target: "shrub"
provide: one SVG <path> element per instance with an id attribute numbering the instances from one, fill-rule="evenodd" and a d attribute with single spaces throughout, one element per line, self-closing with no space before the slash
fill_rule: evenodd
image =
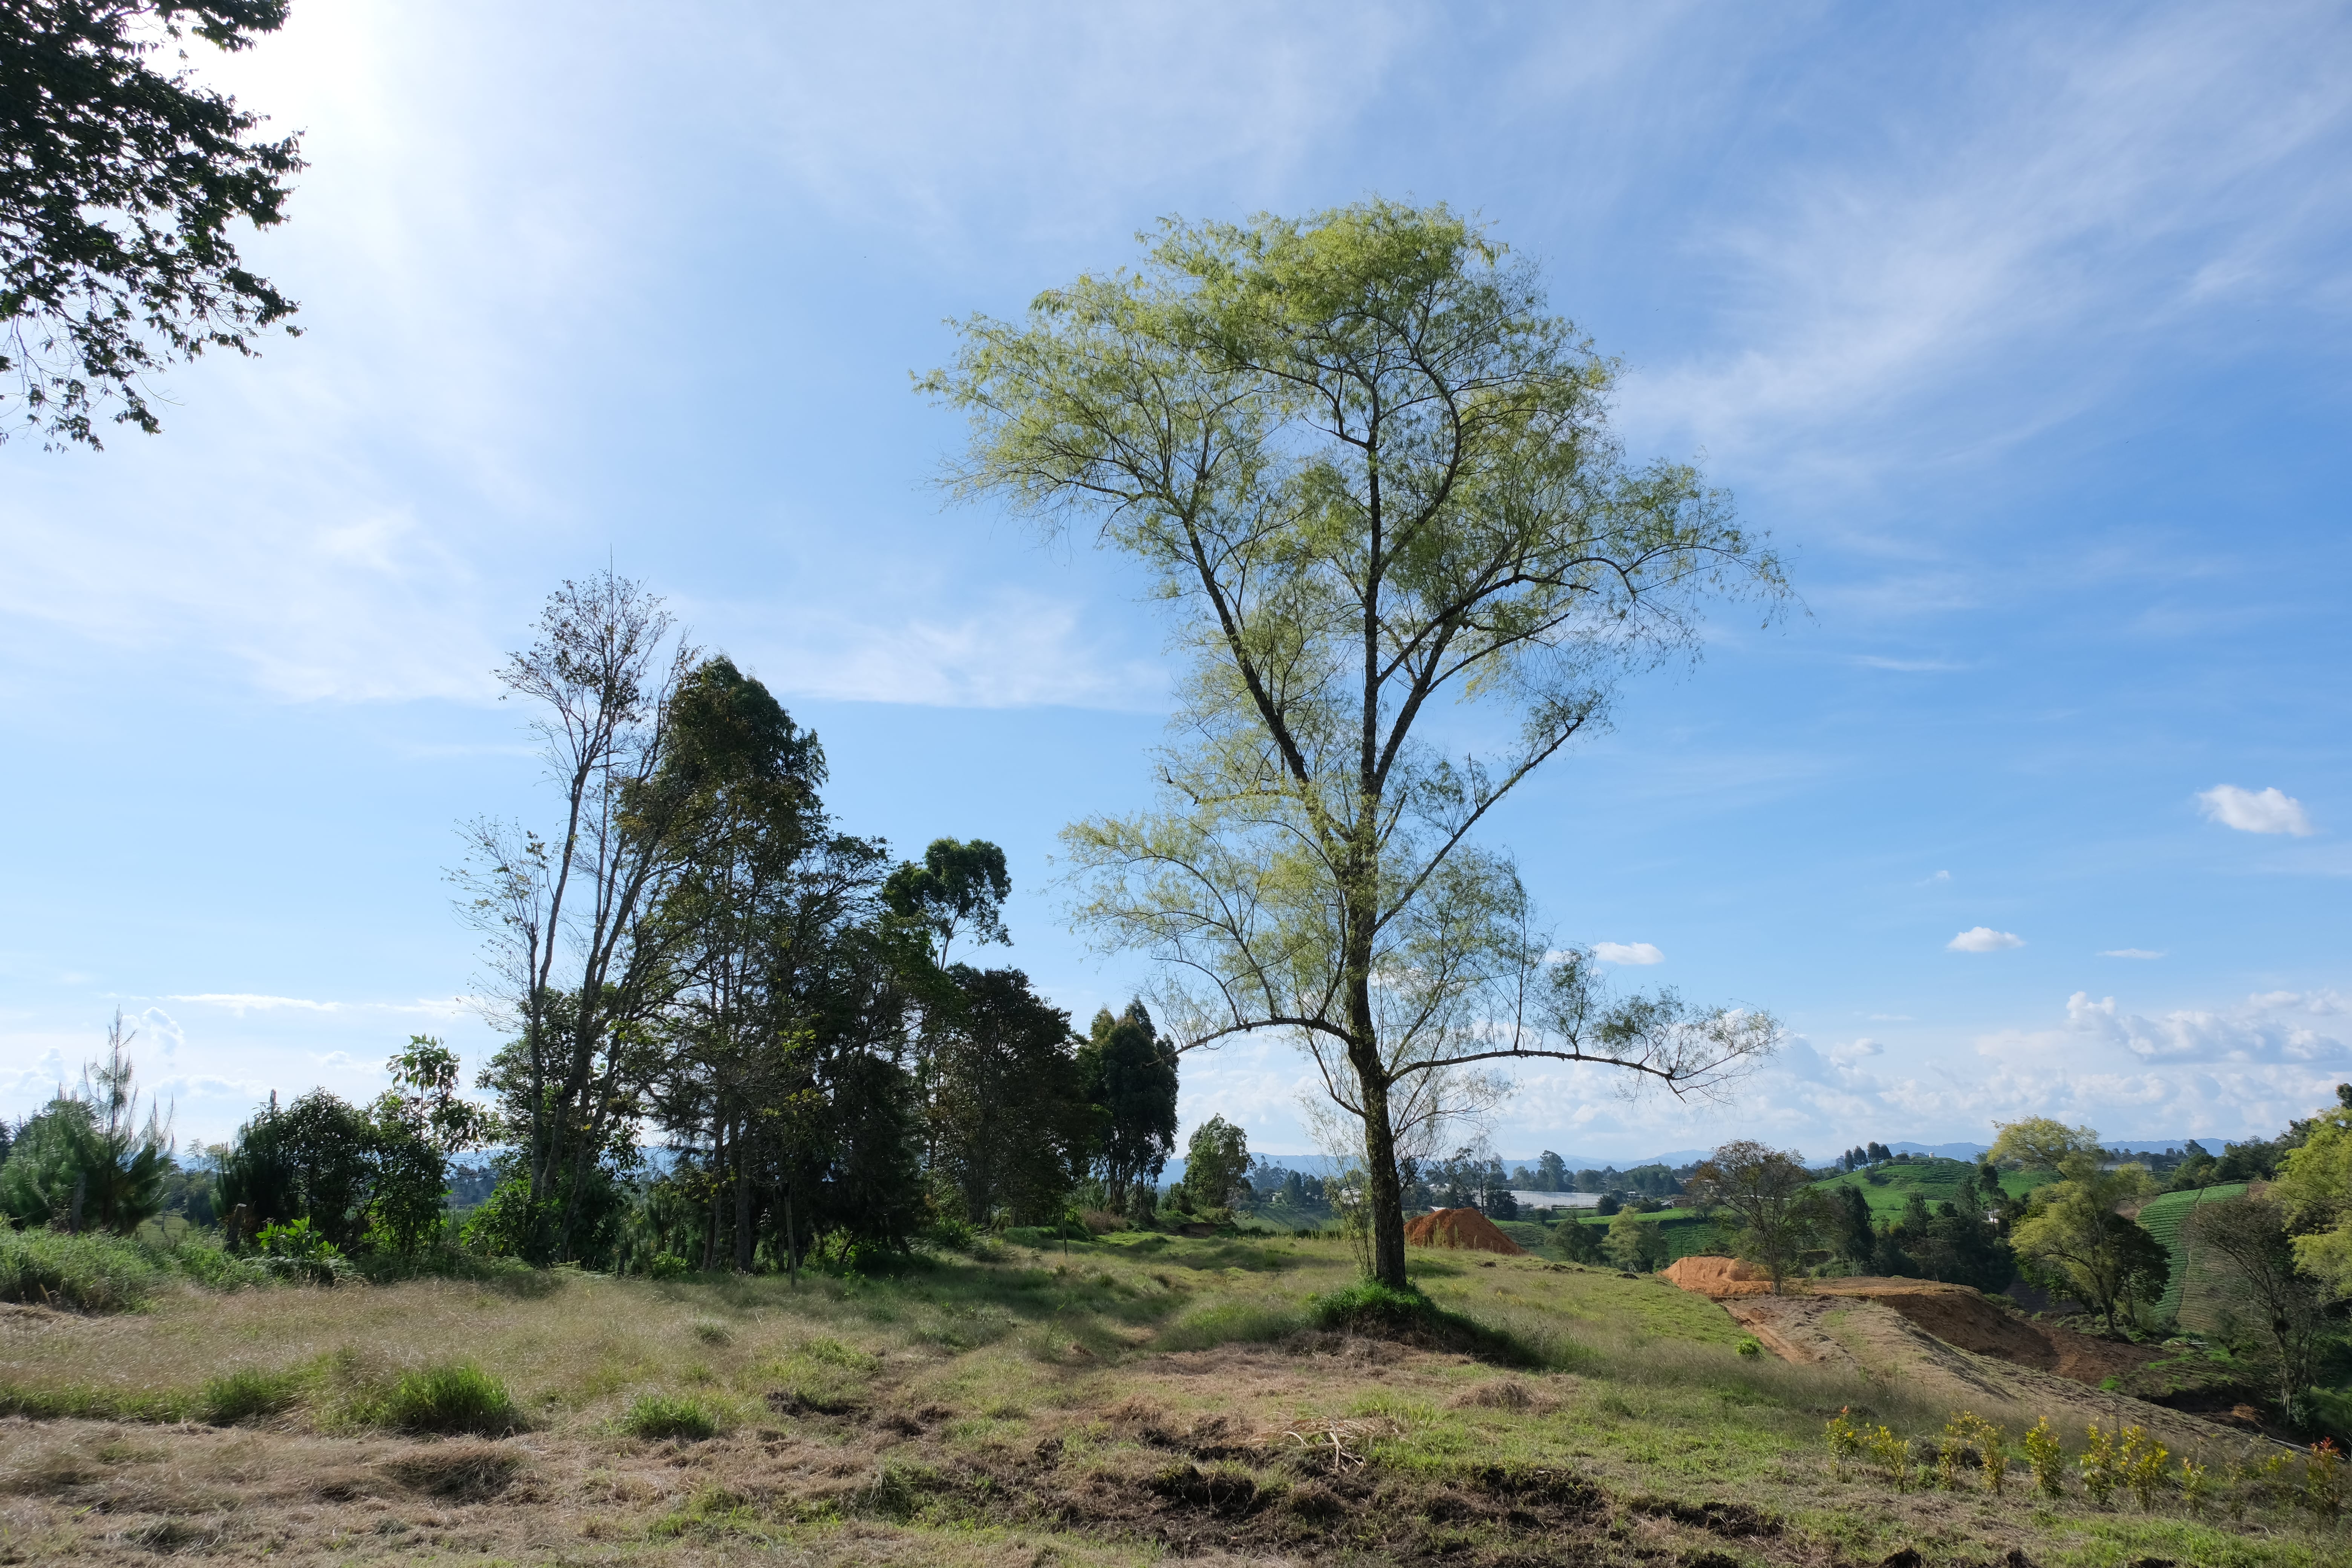
<path id="1" fill-rule="evenodd" d="M 292 1372 L 273 1373 L 249 1368 L 208 1380 L 202 1390 L 203 1419 L 214 1426 L 229 1426 L 281 1411 L 293 1403 L 299 1392 L 301 1378 Z"/>
<path id="2" fill-rule="evenodd" d="M 667 1438 L 706 1439 L 716 1436 L 721 1426 L 716 1415 L 700 1401 L 689 1395 L 646 1394 L 636 1398 L 619 1422 L 622 1429 L 637 1437 L 652 1440 Z"/>
<path id="3" fill-rule="evenodd" d="M 104 1235 L 70 1235 L 45 1230 L 13 1232 L 0 1230 L 0 1300 L 32 1303 L 91 1313 L 130 1310 L 143 1305 L 160 1284 L 162 1272 L 149 1253 L 133 1242 Z"/>
<path id="4" fill-rule="evenodd" d="M 656 1255 L 648 1261 L 646 1272 L 654 1280 L 667 1280 L 684 1278 L 695 1271 L 693 1266 L 685 1258 L 672 1253 L 664 1252 Z"/>
<path id="5" fill-rule="evenodd" d="M 1750 1358 L 1759 1358 L 1763 1348 L 1760 1342 L 1751 1335 L 1743 1337 L 1735 1346 L 1736 1352 L 1742 1357 Z"/>
<path id="6" fill-rule="evenodd" d="M 398 1379 L 373 1414 L 378 1424 L 414 1433 L 471 1433 L 491 1435 L 514 1430 L 523 1423 L 503 1383 L 469 1363 L 452 1361 L 404 1374 Z"/>
<path id="7" fill-rule="evenodd" d="M 2165 1487 L 2167 1480 L 2166 1464 L 2170 1456 L 2167 1448 L 2137 1426 L 2125 1428 L 2119 1468 L 2123 1483 L 2131 1490 L 2144 1512 L 2153 1510 L 2158 1493 Z"/>
<path id="8" fill-rule="evenodd" d="M 2045 1415 L 2024 1436 L 2023 1444 L 2038 1491 L 2045 1498 L 2055 1499 L 2063 1496 L 2063 1450 Z"/>
<path id="9" fill-rule="evenodd" d="M 2122 1428 L 2108 1432 L 2094 1422 L 2087 1426 L 2087 1445 L 2079 1461 L 2085 1490 L 2094 1502 L 2104 1505 L 2124 1481 L 2125 1433 Z"/>
<path id="10" fill-rule="evenodd" d="M 1851 1421 L 1850 1407 L 1843 1407 L 1827 1423 L 1826 1435 L 1834 1467 L 1842 1470 L 1844 1461 L 1861 1457 L 1867 1445 L 1866 1432 Z"/>
<path id="11" fill-rule="evenodd" d="M 1369 1279 L 1345 1289 L 1308 1299 L 1307 1309 L 1315 1326 L 1331 1331 L 1429 1342 L 1440 1347 L 1488 1361 L 1528 1366 L 1544 1365 L 1549 1358 L 1514 1335 L 1440 1307 L 1416 1289 L 1400 1290 Z"/>
<path id="12" fill-rule="evenodd" d="M 2004 1435 L 2000 1427 L 1970 1413 L 1955 1414 L 1947 1424 L 1943 1454 L 1964 1456 L 1972 1448 L 1986 1479 L 1987 1489 L 1996 1496 L 2003 1494 L 2010 1460 L 2004 1447 Z"/>
<path id="13" fill-rule="evenodd" d="M 1867 1448 L 1873 1458 L 1885 1469 L 1897 1492 L 1908 1492 L 1914 1481 L 1912 1445 L 1908 1439 L 1897 1436 L 1890 1428 L 1882 1425 L 1870 1433 L 1866 1439 Z"/>
<path id="14" fill-rule="evenodd" d="M 970 1251 L 977 1239 L 977 1234 L 972 1226 L 961 1215 L 943 1213 L 935 1216 L 922 1234 L 922 1239 L 929 1245 L 936 1248 L 951 1251 Z"/>
<path id="15" fill-rule="evenodd" d="M 349 1266 L 342 1253 L 306 1215 L 289 1222 L 266 1225 L 256 1237 L 261 1262 L 278 1278 L 332 1287 Z"/>
<path id="16" fill-rule="evenodd" d="M 2176 1483 L 2192 1517 L 2200 1517 L 2210 1500 L 2212 1487 L 2209 1467 L 2199 1463 L 2189 1457 L 2182 1456 L 2179 1463 L 2179 1472 Z"/>
<path id="17" fill-rule="evenodd" d="M 2322 1439 L 2312 1447 L 2305 1459 L 2298 1500 L 2317 1517 L 2333 1520 L 2342 1510 L 2346 1488 L 2344 1455 L 2330 1439 Z"/>

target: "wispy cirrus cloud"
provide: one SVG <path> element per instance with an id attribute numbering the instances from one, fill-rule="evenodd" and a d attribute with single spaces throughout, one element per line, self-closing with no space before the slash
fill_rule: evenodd
<path id="1" fill-rule="evenodd" d="M 239 993 L 168 995 L 164 1000 L 226 1009 L 240 1018 L 253 1013 L 309 1012 L 327 1014 L 373 1012 L 452 1017 L 466 1015 L 474 1006 L 470 998 L 425 999 L 405 1003 L 319 1000 L 257 994 Z"/>
<path id="2" fill-rule="evenodd" d="M 1638 966 L 1655 965 L 1664 962 L 1665 956 L 1660 948 L 1650 942 L 1623 943 L 1612 942 L 1599 942 L 1593 945 L 1594 954 L 1602 962 L 1618 965 Z"/>

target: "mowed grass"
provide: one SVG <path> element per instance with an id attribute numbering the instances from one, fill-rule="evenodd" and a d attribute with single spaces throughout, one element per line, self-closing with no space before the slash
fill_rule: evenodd
<path id="1" fill-rule="evenodd" d="M 616 1279 L 567 1271 L 532 1291 L 425 1280 L 376 1287 L 160 1292 L 145 1311 L 102 1318 L 21 1311 L 0 1322 L 1 1495 L 0 1561 L 71 1557 L 91 1541 L 211 1542 L 214 1555 L 349 1561 L 439 1552 L 507 1558 L 713 1561 L 783 1547 L 810 1561 L 1152 1562 L 1176 1542 L 1300 1560 L 1533 1562 L 1531 1541 L 1576 1561 L 1875 1562 L 1906 1546 L 1973 1563 L 2014 1544 L 2042 1564 L 2129 1563 L 2135 1554 L 2254 1564 L 2334 1562 L 2289 1520 L 2206 1525 L 2029 1500 L 1907 1496 L 1828 1465 L 1822 1424 L 1842 1406 L 1925 1438 L 1949 1415 L 1853 1374 L 1738 1353 L 1744 1332 L 1718 1306 L 1659 1281 L 1546 1261 L 1415 1250 L 1413 1280 L 1443 1315 L 1475 1325 L 1477 1352 L 1333 1333 L 1317 1326 L 1357 1274 L 1339 1244 L 1294 1237 L 1178 1238 L 1125 1233 L 1052 1249 L 997 1245 L 870 1278 Z M 1705 1505 L 1769 1513 L 1774 1533 L 1717 1541 L 1680 1514 Z M 217 1476 L 270 1477 L 285 1523 L 266 1506 Z M 2032 1412 L 1980 1410 L 2020 1432 Z"/>

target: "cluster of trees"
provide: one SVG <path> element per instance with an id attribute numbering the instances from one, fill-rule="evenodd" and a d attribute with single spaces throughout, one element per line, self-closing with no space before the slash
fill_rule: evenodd
<path id="1" fill-rule="evenodd" d="M 471 1224 L 482 1243 L 541 1262 L 604 1258 L 625 1267 L 794 1268 L 814 1247 L 902 1248 L 925 1226 L 1059 1222 L 1086 1182 L 1110 1208 L 1144 1206 L 1175 1135 L 1176 1063 L 1140 1003 L 1078 1035 L 1017 968 L 980 968 L 958 952 L 1009 941 L 1001 914 L 1011 886 L 1002 850 L 983 841 L 935 840 L 919 862 L 897 862 L 883 841 L 840 831 L 824 804 L 824 752 L 753 677 L 676 638 L 656 598 L 609 573 L 551 595 L 536 642 L 501 672 L 508 689 L 532 706 L 558 795 L 559 834 L 488 822 L 473 825 L 462 907 L 488 939 L 494 993 L 515 1036 L 485 1072 L 506 1143 L 499 1186 Z M 660 1133 L 668 1155 L 657 1175 L 629 1182 L 641 1129 Z"/>
<path id="2" fill-rule="evenodd" d="M 561 835 L 478 822 L 463 906 L 489 940 L 494 986 L 515 1036 L 484 1074 L 512 1154 L 473 1226 L 485 1243 L 543 1263 L 597 1257 L 647 1268 L 793 1268 L 814 1245 L 902 1248 L 925 1224 L 1057 1223 L 1089 1179 L 1110 1209 L 1144 1206 L 1176 1137 L 1176 1063 L 1140 1002 L 1079 1036 L 1018 969 L 982 969 L 956 953 L 1009 941 L 1001 912 L 1013 884 L 996 844 L 938 839 L 917 863 L 898 863 L 883 840 L 843 833 L 824 808 L 825 753 L 754 678 L 671 637 L 668 617 L 641 586 L 607 574 L 552 594 L 535 644 L 502 670 L 507 689 L 533 705 L 560 795 Z M 664 1135 L 669 1160 L 635 1202 L 623 1189 L 642 1125 Z"/>
<path id="3" fill-rule="evenodd" d="M 459 907 L 489 940 L 487 992 L 513 1034 L 480 1074 L 488 1108 L 463 1097 L 456 1057 L 422 1037 L 393 1062 L 394 1090 L 364 1108 L 320 1090 L 260 1110 L 220 1154 L 205 1199 L 235 1243 L 299 1221 L 305 1237 L 341 1250 L 413 1252 L 441 1239 L 452 1154 L 486 1149 L 492 1188 L 466 1221 L 470 1246 L 537 1262 L 655 1268 L 795 1268 L 814 1247 L 902 1249 L 924 1227 L 1064 1222 L 1077 1205 L 1148 1215 L 1176 1134 L 1177 1060 L 1140 1001 L 1079 1035 L 1018 969 L 967 963 L 965 952 L 1008 941 L 1001 912 L 1012 887 L 1002 850 L 984 841 L 935 840 L 919 863 L 895 860 L 884 841 L 839 831 L 824 805 L 824 752 L 754 678 L 673 637 L 657 599 L 609 573 L 551 595 L 533 645 L 501 671 L 508 691 L 530 705 L 557 794 L 552 830 L 473 823 Z M 0 1189 L 16 1222 L 131 1230 L 159 1209 L 173 1163 L 166 1132 L 131 1125 L 131 1068 L 118 1038 L 109 1065 L 31 1121 L 9 1154 Z M 1185 1192 L 1197 1208 L 1225 1206 L 1248 1163 L 1240 1131 L 1216 1120 L 1196 1140 Z"/>
<path id="4" fill-rule="evenodd" d="M 1897 1158 L 1886 1145 L 1874 1142 L 1842 1152 L 1837 1163 L 1841 1171 L 1849 1173 Z"/>
<path id="5" fill-rule="evenodd" d="M 197 1223 L 220 1222 L 231 1245 L 270 1244 L 278 1231 L 299 1226 L 299 1245 L 311 1251 L 415 1254 L 442 1235 L 448 1155 L 478 1142 L 489 1125 L 480 1108 L 458 1095 L 459 1061 L 437 1041 L 420 1036 L 389 1063 L 394 1086 L 367 1107 L 355 1107 L 321 1089 L 280 1107 L 276 1097 L 238 1131 L 236 1141 L 192 1170 L 179 1164 L 165 1117 L 151 1103 L 142 1120 L 127 1032 L 118 1014 L 102 1059 L 88 1067 L 81 1081 L 0 1140 L 0 1209 L 13 1225 L 126 1236 L 171 1207 Z"/>

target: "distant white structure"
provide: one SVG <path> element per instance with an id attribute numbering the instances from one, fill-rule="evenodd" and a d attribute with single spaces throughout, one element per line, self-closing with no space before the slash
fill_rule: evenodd
<path id="1" fill-rule="evenodd" d="M 1581 1193 L 1536 1192 L 1514 1189 L 1510 1194 L 1521 1209 L 1566 1208 L 1591 1208 L 1598 1205 L 1601 1194 Z"/>

